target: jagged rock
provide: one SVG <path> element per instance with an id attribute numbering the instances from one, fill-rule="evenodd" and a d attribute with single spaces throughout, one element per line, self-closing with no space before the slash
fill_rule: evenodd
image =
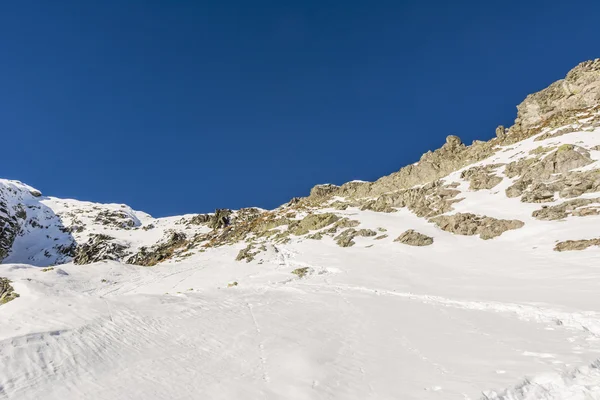
<path id="1" fill-rule="evenodd" d="M 523 222 L 518 220 L 505 220 L 484 216 L 480 216 L 469 213 L 456 213 L 458 214 L 439 216 L 429 220 L 434 223 L 443 230 L 460 235 L 479 235 L 481 239 L 487 240 L 499 236 L 505 231 L 510 230 L 518 229 L 525 225 Z"/>
<path id="2" fill-rule="evenodd" d="M 502 182 L 502 178 L 492 173 L 492 169 L 493 170 L 503 165 L 504 164 L 495 164 L 491 165 L 487 165 L 469 168 L 461 173 L 461 178 L 466 180 L 470 182 L 470 189 L 472 190 L 491 189 L 496 186 L 501 182 Z"/>
<path id="3" fill-rule="evenodd" d="M 374 238 L 374 240 L 381 240 L 387 238 L 388 236 L 387 234 L 384 234 L 380 235 Z"/>
<path id="4" fill-rule="evenodd" d="M 542 209 L 534 211 L 532 214 L 533 217 L 540 220 L 556 220 L 563 219 L 570 215 L 577 216 L 600 215 L 600 208 L 598 207 L 580 208 L 592 204 L 600 204 L 600 198 L 595 198 L 593 199 L 578 199 L 570 200 L 554 206 L 546 207 L 542 207 Z"/>
<path id="5" fill-rule="evenodd" d="M 232 214 L 232 210 L 226 209 L 216 209 L 209 222 L 209 227 L 213 229 L 220 229 L 225 227 L 230 224 L 230 215 Z"/>
<path id="6" fill-rule="evenodd" d="M 7 204 L 0 197 L 0 262 L 7 256 L 11 249 L 15 239 L 20 229 L 18 218 L 10 213 L 9 212 Z"/>
<path id="7" fill-rule="evenodd" d="M 162 243 L 156 245 L 149 249 L 144 247 L 140 248 L 139 252 L 127 260 L 127 264 L 131 264 L 145 266 L 153 266 L 159 263 L 167 260 L 173 257 L 176 251 L 181 249 L 188 245 L 185 234 L 180 232 L 172 232 L 168 240 Z"/>
<path id="8" fill-rule="evenodd" d="M 444 213 L 452 210 L 452 204 L 460 200 L 454 198 L 461 192 L 449 185 L 445 185 L 440 181 L 435 181 L 420 187 L 397 191 L 381 195 L 375 200 L 369 200 L 360 208 L 364 210 L 383 211 L 390 209 L 395 211 L 393 207 L 399 208 L 406 207 L 413 211 L 417 216 L 424 217 L 430 217 Z"/>
<path id="9" fill-rule="evenodd" d="M 529 152 L 530 155 L 538 155 L 547 153 L 555 149 L 551 147 L 547 147 L 539 146 L 537 148 L 530 151 Z"/>
<path id="10" fill-rule="evenodd" d="M 406 231 L 393 241 L 413 246 L 427 246 L 433 244 L 433 238 L 429 236 L 420 233 L 411 229 Z"/>
<path id="11" fill-rule="evenodd" d="M 305 236 L 309 239 L 316 240 L 321 240 L 323 238 L 323 234 L 320 232 L 316 232 L 316 233 Z"/>
<path id="12" fill-rule="evenodd" d="M 212 217 L 210 214 L 200 214 L 196 215 L 190 219 L 189 224 L 196 225 L 202 225 L 206 224 L 210 222 Z"/>
<path id="13" fill-rule="evenodd" d="M 6 278 L 0 277 L 0 305 L 5 304 L 19 297 L 19 294 L 16 293 L 11 285 L 11 281 Z"/>
<path id="14" fill-rule="evenodd" d="M 510 178 L 521 176 L 506 191 L 507 197 L 514 197 L 523 196 L 521 200 L 525 202 L 539 202 L 552 201 L 555 192 L 561 192 L 561 196 L 568 194 L 562 190 L 573 185 L 566 184 L 569 178 L 577 175 L 577 173 L 569 173 L 574 169 L 580 168 L 593 162 L 587 150 L 577 146 L 569 145 L 563 145 L 547 156 L 542 158 L 524 159 L 510 163 L 505 170 L 505 174 Z M 591 170 L 584 174 L 589 175 Z"/>
<path id="15" fill-rule="evenodd" d="M 506 129 L 503 125 L 499 125 L 496 129 L 495 133 L 497 137 L 501 139 L 505 138 L 506 134 Z"/>
<path id="16" fill-rule="evenodd" d="M 115 210 L 101 210 L 96 216 L 94 222 L 107 226 L 123 229 L 128 229 L 132 228 L 136 226 L 136 220 L 133 219 L 131 215 L 127 214 L 126 212 Z"/>
<path id="17" fill-rule="evenodd" d="M 446 142 L 443 146 L 449 149 L 454 149 L 458 148 L 462 146 L 464 147 L 464 145 L 459 137 L 455 135 L 450 135 L 446 137 Z"/>
<path id="18" fill-rule="evenodd" d="M 246 248 L 242 249 L 238 254 L 235 261 L 239 261 L 246 260 L 247 263 L 255 259 L 253 258 L 261 251 L 252 251 L 254 248 L 253 244 L 249 244 Z"/>
<path id="19" fill-rule="evenodd" d="M 325 197 L 336 191 L 338 188 L 338 186 L 331 184 L 320 184 L 315 186 L 311 189 L 310 196 L 319 198 L 320 197 Z"/>
<path id="20" fill-rule="evenodd" d="M 86 243 L 77 247 L 75 251 L 75 255 L 73 261 L 75 265 L 83 265 L 106 260 L 121 260 L 126 254 L 126 246 L 113 242 L 115 239 L 107 235 L 101 234 L 92 234 Z"/>
<path id="21" fill-rule="evenodd" d="M 566 114 L 572 114 L 576 111 L 595 106 L 599 104 L 600 82 L 599 76 L 600 66 L 600 59 L 581 63 L 569 72 L 564 80 L 560 80 L 552 84 L 547 88 L 539 92 L 530 95 L 517 107 L 518 113 L 515 124 L 511 129 L 514 132 L 524 132 L 540 126 L 554 117 Z"/>
<path id="22" fill-rule="evenodd" d="M 308 267 L 302 267 L 294 270 L 290 273 L 297 275 L 297 276 L 302 279 L 303 278 L 311 272 L 311 269 Z"/>
<path id="23" fill-rule="evenodd" d="M 346 210 L 349 206 L 349 204 L 344 202 L 338 201 L 336 201 L 330 205 L 333 208 L 339 210 Z"/>
<path id="24" fill-rule="evenodd" d="M 293 234 L 298 236 L 306 234 L 313 230 L 317 230 L 328 226 L 340 220 L 340 217 L 334 214 L 330 213 L 324 213 L 320 214 L 311 214 L 299 221 L 292 221 L 289 225 L 289 231 Z"/>
<path id="25" fill-rule="evenodd" d="M 587 239 L 585 240 L 570 240 L 557 243 L 554 250 L 560 252 L 566 251 L 583 250 L 589 247 L 594 246 L 600 246 L 600 239 Z"/>
<path id="26" fill-rule="evenodd" d="M 253 207 L 249 207 L 247 208 L 243 208 L 231 214 L 229 220 L 230 218 L 229 224 L 236 224 L 247 223 L 257 218 L 261 215 L 263 211 L 261 209 Z"/>
<path id="27" fill-rule="evenodd" d="M 348 228 L 340 234 L 334 238 L 337 244 L 341 247 L 351 247 L 356 243 L 352 240 L 357 236 L 368 237 L 376 236 L 378 234 L 374 231 L 369 229 L 365 229 L 357 230 L 353 228 Z"/>

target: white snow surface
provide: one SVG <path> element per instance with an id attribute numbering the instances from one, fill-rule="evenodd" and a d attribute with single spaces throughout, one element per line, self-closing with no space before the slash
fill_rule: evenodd
<path id="1" fill-rule="evenodd" d="M 561 221 L 538 221 L 530 215 L 542 205 L 522 203 L 519 198 L 507 198 L 503 191 L 513 182 L 507 178 L 493 190 L 470 191 L 458 172 L 447 177 L 446 182 L 459 182 L 464 200 L 454 205 L 456 211 L 525 221 L 525 226 L 490 240 L 448 233 L 405 209 L 390 214 L 356 210 L 324 210 L 359 220 L 363 229 L 387 228 L 386 239 L 356 238 L 356 246 L 341 249 L 328 236 L 319 241 L 298 237 L 287 244 L 271 245 L 251 263 L 234 261 L 244 243 L 197 252 L 182 260 L 145 268 L 111 261 L 82 266 L 65 263 L 43 273 L 40 267 L 55 263 L 59 256 L 43 257 L 39 254 L 50 239 L 41 234 L 19 236 L 16 252 L 0 265 L 0 276 L 8 277 L 21 297 L 0 307 L 0 399 L 300 399 L 412 399 L 577 400 L 600 399 L 600 247 L 561 253 L 552 250 L 558 240 L 600 238 L 600 216 L 569 217 Z M 177 222 L 190 216 L 156 219 L 123 205 L 105 205 L 29 195 L 31 188 L 11 181 L 0 181 L 19 189 L 19 202 L 39 204 L 54 236 L 62 240 L 58 220 L 74 209 L 89 229 L 74 236 L 84 242 L 90 233 L 106 233 L 137 248 L 157 241 L 168 229 L 185 229 Z M 600 144 L 600 131 L 583 131 L 535 142 L 532 138 L 502 149 L 479 165 L 505 163 L 524 156 L 537 147 L 572 143 L 589 149 Z M 94 210 L 119 210 L 128 215 L 136 226 L 156 225 L 153 230 L 122 230 L 94 224 Z M 392 241 L 409 228 L 434 237 L 433 246 L 411 247 Z M 290 271 L 303 267 L 311 268 L 307 277 L 299 278 Z M 208 228 L 186 227 L 196 233 Z M 590 151 L 593 158 L 600 159 L 599 151 Z"/>

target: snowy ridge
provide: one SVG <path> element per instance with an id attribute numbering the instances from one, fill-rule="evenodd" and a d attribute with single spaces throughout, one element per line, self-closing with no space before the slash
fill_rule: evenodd
<path id="1" fill-rule="evenodd" d="M 157 218 L 122 204 L 105 204 L 47 197 L 21 182 L 0 180 L 0 277 L 7 278 L 20 297 L 0 306 L 0 399 L 358 399 L 410 399 L 561 400 L 600 399 L 600 151 L 600 113 L 596 104 L 587 109 L 554 115 L 556 108 L 519 116 L 521 122 L 508 130 L 498 128 L 499 138 L 469 147 L 452 135 L 440 150 L 423 156 L 417 185 L 401 171 L 376 182 L 354 181 L 344 185 L 317 185 L 307 198 L 296 198 L 274 210 L 247 209 Z M 552 124 L 540 117 L 552 113 Z M 578 104 L 572 95 L 564 104 Z M 586 81 L 582 87 L 597 87 Z"/>

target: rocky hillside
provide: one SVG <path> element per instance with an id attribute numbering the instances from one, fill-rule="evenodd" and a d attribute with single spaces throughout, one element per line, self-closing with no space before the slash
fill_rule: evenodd
<path id="1" fill-rule="evenodd" d="M 527 221 L 497 218 L 479 214 L 467 206 L 468 200 L 457 213 L 456 204 L 467 200 L 465 194 L 480 191 L 517 199 L 524 203 L 541 205 L 527 218 L 531 220 L 561 220 L 570 215 L 587 216 L 598 214 L 599 201 L 592 195 L 600 190 L 600 171 L 598 162 L 600 145 L 595 129 L 600 126 L 600 59 L 582 63 L 569 72 L 565 78 L 526 98 L 519 106 L 515 123 L 511 128 L 497 127 L 495 138 L 466 145 L 456 136 L 448 136 L 442 148 L 425 153 L 418 162 L 373 182 L 352 181 L 341 186 L 328 184 L 315 186 L 308 197 L 294 199 L 273 211 L 251 208 L 234 211 L 221 208 L 213 213 L 155 219 L 125 205 L 93 203 L 45 197 L 38 191 L 19 182 L 0 180 L 0 260 L 46 266 L 73 261 L 76 265 L 106 260 L 116 260 L 135 265 L 151 266 L 166 261 L 175 261 L 216 247 L 243 243 L 247 246 L 239 252 L 238 259 L 249 261 L 262 252 L 266 244 L 287 242 L 295 238 L 317 240 L 329 235 L 342 247 L 351 246 L 355 236 L 379 238 L 378 232 L 357 228 L 360 223 L 335 211 L 351 208 L 389 213 L 405 208 L 443 230 L 462 235 L 476 235 L 485 240 L 494 238 L 509 230 L 521 228 Z M 584 244 L 557 244 L 557 251 L 584 246 Z M 589 244 L 598 238 L 585 238 Z"/>
<path id="2" fill-rule="evenodd" d="M 96 385 L 84 377 L 92 369 L 105 384 L 104 398 L 138 398 L 112 378 L 120 374 L 150 391 L 143 393 L 154 398 L 178 397 L 153 385 L 162 379 L 153 366 L 158 363 L 174 381 L 188 377 L 178 388 L 191 385 L 210 398 L 239 398 L 240 392 L 254 399 L 267 392 L 273 398 L 471 398 L 478 394 L 490 399 L 563 398 L 567 392 L 600 399 L 596 360 L 600 347 L 600 303 L 596 300 L 600 243 L 600 59 L 577 65 L 565 78 L 526 98 L 518 107 L 514 126 L 497 128 L 493 139 L 464 144 L 458 136 L 449 136 L 440 148 L 423 154 L 420 160 L 374 182 L 352 181 L 340 186 L 325 184 L 315 186 L 308 196 L 295 198 L 273 210 L 255 208 L 156 218 L 121 204 L 102 204 L 49 197 L 22 183 L 0 179 L 0 298 L 1 310 L 12 323 L 0 328 L 0 368 L 0 398 L 38 398 L 51 392 L 54 398 L 75 398 Z M 202 379 L 188 375 L 200 368 L 185 356 L 191 353 L 210 368 Z M 145 359 L 116 343 L 125 337 L 151 358 Z M 179 357 L 176 365 L 155 350 L 166 346 Z M 550 380 L 524 378 L 541 373 L 558 374 Z M 58 391 L 52 384 L 58 378 L 67 385 Z M 407 378 L 398 386 L 395 370 Z M 60 369 L 47 360 L 63 359 Z M 21 352 L 28 362 L 15 362 Z M 222 347 L 228 337 L 232 348 Z"/>

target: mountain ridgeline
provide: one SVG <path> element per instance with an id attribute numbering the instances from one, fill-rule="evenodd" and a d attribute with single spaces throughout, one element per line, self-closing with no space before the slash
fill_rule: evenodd
<path id="1" fill-rule="evenodd" d="M 236 259 L 249 262 L 257 258 L 270 244 L 285 243 L 293 239 L 319 240 L 329 236 L 341 247 L 353 246 L 355 237 L 366 237 L 381 241 L 385 233 L 359 228 L 359 222 L 337 211 L 352 209 L 382 213 L 393 213 L 405 208 L 442 230 L 459 235 L 475 235 L 484 240 L 496 238 L 509 230 L 518 230 L 528 223 L 515 217 L 499 218 L 465 210 L 457 212 L 455 206 L 463 201 L 465 191 L 496 191 L 505 183 L 501 195 L 539 206 L 531 215 L 532 220 L 560 220 L 570 215 L 587 216 L 599 214 L 600 197 L 589 196 L 600 191 L 599 148 L 596 128 L 600 127 L 600 59 L 580 63 L 563 78 L 540 92 L 529 95 L 517 108 L 517 117 L 512 127 L 496 127 L 496 138 L 466 145 L 456 136 L 448 136 L 442 148 L 423 154 L 420 160 L 374 182 L 353 181 L 340 186 L 328 184 L 315 186 L 307 197 L 297 198 L 273 210 L 250 208 L 236 210 L 218 209 L 214 213 L 155 218 L 121 204 L 101 204 L 42 196 L 40 192 L 17 181 L 0 180 L 0 260 L 6 263 L 22 263 L 44 266 L 66 263 L 85 264 L 107 260 L 145 266 L 177 261 L 218 247 L 244 243 Z M 596 245 L 598 238 L 585 238 L 557 244 L 556 250 L 563 251 Z M 586 132 L 590 140 L 573 141 L 567 135 L 576 132 Z M 515 151 L 516 146 L 525 142 L 540 143 L 534 149 Z M 434 246 L 435 238 L 427 240 L 415 236 L 417 242 Z"/>

